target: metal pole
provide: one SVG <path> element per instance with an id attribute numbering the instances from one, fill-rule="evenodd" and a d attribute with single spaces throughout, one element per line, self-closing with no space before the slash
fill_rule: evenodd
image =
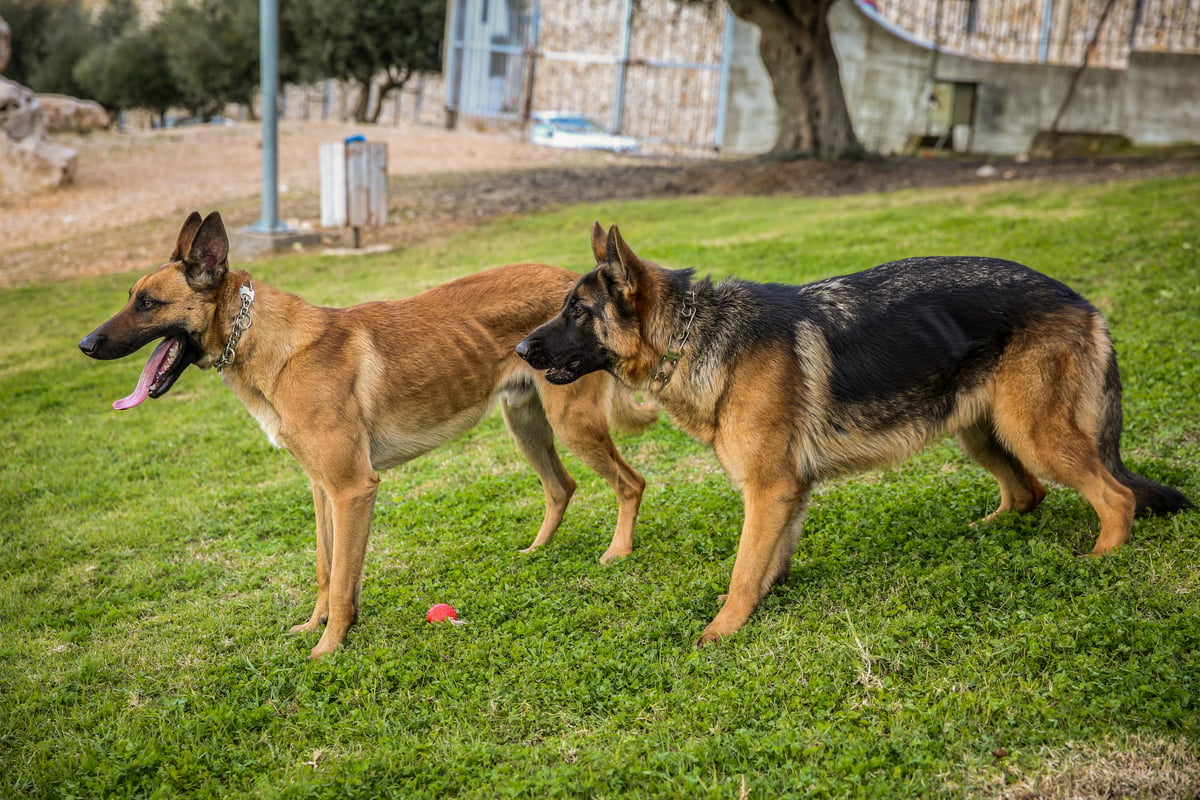
<path id="1" fill-rule="evenodd" d="M 1129 51 L 1132 53 L 1136 46 L 1137 33 L 1143 14 L 1143 10 L 1144 0 L 1135 0 L 1132 19 L 1130 25 L 1130 30 L 1128 44 Z"/>
<path id="2" fill-rule="evenodd" d="M 1039 39 L 1039 50 L 1038 61 L 1043 64 L 1047 63 L 1050 51 L 1050 36 L 1052 28 L 1052 21 L 1054 4 L 1054 0 L 1044 0 L 1042 22 Z"/>
<path id="3" fill-rule="evenodd" d="M 734 49 L 736 19 L 732 12 L 726 8 L 722 52 L 720 66 L 716 124 L 713 145 L 716 150 L 720 151 L 724 147 L 726 118 L 728 107 L 732 53 Z"/>
<path id="4" fill-rule="evenodd" d="M 529 18 L 524 51 L 526 74 L 522 107 L 521 122 L 523 126 L 527 126 L 531 119 L 534 93 L 536 85 L 536 74 L 539 56 L 540 10 L 539 0 L 532 0 L 531 12 Z"/>
<path id="5" fill-rule="evenodd" d="M 614 122 L 612 128 L 612 132 L 619 133 L 623 132 L 624 120 L 626 84 L 628 72 L 634 10 L 634 0 L 625 0 L 623 10 L 623 28 L 621 32 L 619 60 L 617 66 L 617 73 Z"/>
<path id="6" fill-rule="evenodd" d="M 260 81 L 262 106 L 262 213 L 260 218 L 249 230 L 261 233 L 272 233 L 287 230 L 279 220 L 278 203 L 278 156 L 277 141 L 278 137 L 277 118 L 278 86 L 278 31 L 279 27 L 278 0 L 260 0 Z"/>

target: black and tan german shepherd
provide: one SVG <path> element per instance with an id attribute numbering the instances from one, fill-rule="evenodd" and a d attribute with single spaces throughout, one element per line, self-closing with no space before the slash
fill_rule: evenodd
<path id="1" fill-rule="evenodd" d="M 1112 342 L 1102 315 L 1072 288 L 1023 266 L 987 257 L 915 257 L 801 286 L 693 279 L 692 270 L 671 271 L 638 258 L 614 225 L 606 234 L 597 222 L 591 236 L 597 267 L 574 284 L 558 316 L 535 330 L 518 345 L 517 352 L 554 383 L 566 384 L 598 371 L 607 371 L 631 388 L 648 392 L 687 433 L 710 445 L 744 498 L 745 519 L 726 601 L 699 641 L 709 642 L 738 631 L 772 585 L 787 578 L 811 487 L 823 478 L 903 460 L 948 431 L 1000 482 L 1001 501 L 994 514 L 1035 509 L 1047 493 L 1036 474 L 1077 489 L 1098 512 L 1101 529 L 1092 554 L 1103 554 L 1127 541 L 1135 512 L 1162 513 L 1191 507 L 1182 493 L 1129 472 L 1120 457 L 1121 385 Z"/>
<path id="2" fill-rule="evenodd" d="M 218 212 L 202 218 L 194 211 L 185 221 L 169 261 L 133 284 L 126 307 L 79 342 L 84 353 L 96 359 L 119 359 L 160 338 L 132 395 L 113 404 L 121 410 L 165 394 L 188 366 L 215 367 L 274 443 L 287 449 L 303 466 L 310 479 L 316 514 L 317 601 L 309 620 L 292 628 L 294 634 L 326 627 L 311 656 L 318 657 L 336 649 L 357 617 L 364 562 L 380 471 L 407 462 L 473 427 L 497 400 L 509 429 L 543 483 L 547 511 L 531 548 L 546 544 L 556 532 L 576 485 L 555 453 L 555 436 L 610 483 L 619 500 L 617 527 L 603 561 L 629 554 L 645 482 L 617 453 L 608 428 L 641 431 L 658 417 L 654 404 L 638 404 L 605 373 L 571 387 L 551 385 L 513 353 L 522 335 L 553 316 L 578 275 L 552 266 L 528 263 L 496 268 L 442 285 L 410 298 L 338 309 L 316 307 L 228 267 L 228 237 Z"/>

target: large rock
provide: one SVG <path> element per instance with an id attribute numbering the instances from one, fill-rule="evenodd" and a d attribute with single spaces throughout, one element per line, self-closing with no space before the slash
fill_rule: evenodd
<path id="1" fill-rule="evenodd" d="M 40 94 L 36 97 L 42 107 L 45 130 L 50 133 L 71 132 L 83 133 L 95 129 L 107 129 L 110 124 L 110 118 L 106 110 L 97 102 L 90 100 L 84 100 L 57 94 Z"/>
<path id="2" fill-rule="evenodd" d="M 77 154 L 73 149 L 51 142 L 47 136 L 41 102 L 28 88 L 0 77 L 0 196 L 22 195 L 69 184 L 74 176 Z"/>

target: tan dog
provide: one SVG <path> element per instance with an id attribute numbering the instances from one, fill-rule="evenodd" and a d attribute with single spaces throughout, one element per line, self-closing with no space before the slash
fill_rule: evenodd
<path id="1" fill-rule="evenodd" d="M 606 234 L 596 223 L 591 242 L 598 267 L 577 281 L 559 314 L 518 344 L 518 353 L 558 385 L 606 372 L 652 395 L 684 430 L 709 445 L 744 496 L 745 518 L 726 602 L 700 638 L 706 643 L 738 631 L 769 589 L 788 575 L 811 487 L 821 479 L 900 461 L 944 434 L 955 433 L 966 452 L 996 477 L 1000 487 L 999 512 L 1031 512 L 1046 496 L 1040 475 L 1077 489 L 1099 514 L 1100 532 L 1092 552 L 1099 555 L 1127 542 L 1135 513 L 1167 513 L 1192 507 L 1179 491 L 1129 471 L 1120 457 L 1121 384 L 1113 345 L 1104 318 L 1083 297 L 1062 283 L 1013 262 L 977 257 L 912 258 L 801 286 L 696 280 L 690 270 L 667 270 L 637 256 L 613 225 Z"/>
<path id="2" fill-rule="evenodd" d="M 457 280 L 407 299 L 367 303 L 347 309 L 319 308 L 228 268 L 228 239 L 220 217 L 215 211 L 203 220 L 193 211 L 183 225 L 171 260 L 135 283 L 125 307 L 79 343 L 84 353 L 98 359 L 119 359 L 160 338 L 132 395 L 113 404 L 122 410 L 166 393 L 188 365 L 215 367 L 275 445 L 288 449 L 310 477 L 316 515 L 317 601 L 309 620 L 290 629 L 296 634 L 327 625 L 311 656 L 318 657 L 336 649 L 357 617 L 364 561 L 380 470 L 403 464 L 475 426 L 497 398 L 509 430 L 543 482 L 546 515 L 530 549 L 551 541 L 576 486 L 554 450 L 554 435 L 612 485 L 619 503 L 616 531 L 602 561 L 629 554 L 645 480 L 620 457 L 609 435 L 609 424 L 637 433 L 658 416 L 653 404 L 638 404 L 602 372 L 568 386 L 553 386 L 514 354 L 522 335 L 553 316 L 578 275 L 538 263 L 509 265 Z"/>

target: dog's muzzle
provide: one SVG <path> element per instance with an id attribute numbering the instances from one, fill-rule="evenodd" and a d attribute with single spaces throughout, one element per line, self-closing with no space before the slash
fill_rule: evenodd
<path id="1" fill-rule="evenodd" d="M 186 367 L 196 360 L 196 351 L 184 336 L 167 336 L 156 346 L 144 367 L 134 391 L 126 397 L 114 402 L 113 407 L 119 410 L 131 409 L 152 397 L 156 398 L 164 394 L 170 389 Z M 90 357 L 102 360 L 116 359 L 129 354 L 131 348 L 123 346 L 117 348 L 102 329 L 97 329 L 79 342 L 80 350 Z"/>
<path id="2" fill-rule="evenodd" d="M 515 350 L 517 355 L 528 363 L 535 369 L 546 369 L 551 365 L 545 352 L 538 343 L 533 341 L 531 337 L 527 337 L 517 344 Z"/>
<path id="3" fill-rule="evenodd" d="M 581 363 L 579 359 L 574 359 L 565 364 L 559 364 L 543 346 L 531 335 L 517 345 L 516 353 L 532 367 L 536 369 L 545 371 L 545 377 L 550 383 L 559 385 L 571 383 L 582 375 L 580 368 Z"/>

